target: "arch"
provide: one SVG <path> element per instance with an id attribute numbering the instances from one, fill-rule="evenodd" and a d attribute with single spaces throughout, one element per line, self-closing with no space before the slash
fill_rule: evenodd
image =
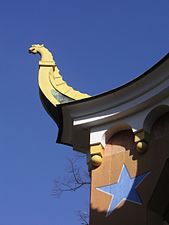
<path id="1" fill-rule="evenodd" d="M 143 127 L 144 131 L 148 133 L 149 135 L 151 130 L 151 129 L 155 121 L 165 114 L 165 113 L 169 112 L 169 106 L 167 105 L 162 105 L 158 106 L 149 112 L 144 121 Z"/>
<path id="2" fill-rule="evenodd" d="M 104 148 L 105 146 L 108 142 L 111 137 L 117 133 L 121 131 L 128 130 L 132 130 L 132 127 L 126 123 L 119 123 L 121 124 L 117 124 L 107 129 L 107 130 L 103 135 L 101 140 L 101 144 L 102 144 Z"/>

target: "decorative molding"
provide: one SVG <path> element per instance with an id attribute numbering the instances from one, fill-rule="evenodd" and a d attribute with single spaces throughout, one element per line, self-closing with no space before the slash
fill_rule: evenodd
<path id="1" fill-rule="evenodd" d="M 87 162 L 89 170 L 89 171 L 94 169 L 100 166 L 102 162 L 103 154 L 103 148 L 101 144 L 96 144 L 98 145 L 91 145 L 90 147 L 90 151 L 87 158 Z"/>
<path id="2" fill-rule="evenodd" d="M 38 53 L 41 57 L 39 64 L 39 85 L 41 96 L 46 96 L 41 98 L 43 104 L 46 110 L 57 123 L 59 128 L 58 142 L 73 146 L 76 151 L 87 152 L 90 145 L 102 144 L 104 146 L 108 137 L 122 130 L 128 129 L 132 129 L 135 134 L 143 130 L 148 133 L 148 135 L 155 120 L 165 113 L 169 111 L 169 55 L 165 56 L 162 60 L 142 75 L 134 80 L 123 86 L 103 94 L 92 97 L 75 90 L 66 83 L 62 78 L 56 65 L 51 52 L 42 45 L 32 45 L 28 52 L 35 54 Z M 138 150 L 145 147 L 144 143 L 138 142 Z M 56 119 L 57 115 L 60 117 Z M 52 104 L 55 107 L 51 107 Z"/>
<path id="3" fill-rule="evenodd" d="M 143 130 L 148 134 L 151 129 L 151 127 L 155 120 L 169 110 L 169 58 L 167 55 L 164 59 L 143 75 L 123 86 L 119 88 L 100 95 L 79 101 L 66 104 L 60 107 L 63 118 L 63 128 L 58 141 L 59 142 L 72 145 L 74 149 L 82 152 L 86 152 L 86 145 L 93 145 L 101 143 L 104 146 L 107 137 L 125 129 L 132 129 L 135 134 Z M 77 146 L 77 134 L 79 138 L 80 145 Z M 141 143 L 137 144 L 143 149 L 145 145 L 141 147 Z"/>
<path id="4" fill-rule="evenodd" d="M 136 150 L 140 153 L 142 154 L 146 152 L 148 148 L 149 136 L 150 135 L 146 132 L 142 130 L 142 131 L 135 133 L 134 140 L 134 141 L 136 145 Z"/>
<path id="5" fill-rule="evenodd" d="M 42 45 L 38 44 L 34 44 L 29 48 L 29 52 L 33 54 L 38 54 L 41 56 L 41 60 L 39 62 L 39 87 L 41 91 L 48 100 L 51 103 L 55 106 L 59 104 L 61 104 L 76 100 L 78 100 L 91 97 L 89 95 L 81 93 L 81 92 L 75 90 L 71 87 L 63 80 L 61 74 L 60 76 L 59 70 L 56 65 L 51 52 L 46 48 Z"/>

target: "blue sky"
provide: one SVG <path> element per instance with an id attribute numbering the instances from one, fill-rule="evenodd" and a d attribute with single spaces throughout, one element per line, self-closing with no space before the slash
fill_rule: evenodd
<path id="1" fill-rule="evenodd" d="M 0 162 L 0 224 L 7 225 L 15 224 L 20 225 L 79 225 L 77 214 L 78 209 L 87 210 L 89 194 L 88 189 L 83 189 L 75 193 L 63 195 L 58 199 L 51 196 L 55 179 L 65 177 L 68 158 L 74 156 L 71 147 L 60 145 L 55 143 L 58 131 L 56 126 L 44 110 L 39 99 L 37 77 L 39 57 L 28 54 L 28 49 L 32 43 L 43 43 L 52 51 L 57 64 L 65 80 L 76 89 L 91 95 L 96 95 L 119 86 L 131 80 L 144 72 L 162 58 L 169 51 L 169 0 L 144 0 L 140 1 L 132 0 L 85 0 L 52 0 L 44 1 L 34 0 L 24 1 L 18 0 L 12 1 L 6 0 L 1 3 L 0 12 L 0 57 L 1 61 L 0 72 L 0 96 L 1 106 L 0 129 L 0 149 L 1 153 Z"/>

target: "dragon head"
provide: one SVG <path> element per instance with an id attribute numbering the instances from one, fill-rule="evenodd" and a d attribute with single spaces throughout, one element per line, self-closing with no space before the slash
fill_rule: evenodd
<path id="1" fill-rule="evenodd" d="M 29 49 L 29 53 L 30 53 L 34 54 L 39 53 L 40 49 L 41 48 L 45 46 L 42 44 L 33 44 Z"/>

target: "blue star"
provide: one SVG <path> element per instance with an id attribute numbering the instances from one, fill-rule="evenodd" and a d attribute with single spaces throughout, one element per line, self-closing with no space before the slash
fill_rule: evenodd
<path id="1" fill-rule="evenodd" d="M 96 189 L 105 193 L 111 196 L 112 197 L 108 208 L 106 216 L 109 216 L 118 205 L 123 201 L 128 201 L 132 202 L 136 204 L 142 204 L 142 202 L 137 192 L 136 193 L 136 189 L 143 180 L 149 173 L 149 172 L 143 174 L 136 177 L 131 178 L 125 165 L 123 163 L 123 166 L 117 183 L 104 186 L 96 188 Z"/>

